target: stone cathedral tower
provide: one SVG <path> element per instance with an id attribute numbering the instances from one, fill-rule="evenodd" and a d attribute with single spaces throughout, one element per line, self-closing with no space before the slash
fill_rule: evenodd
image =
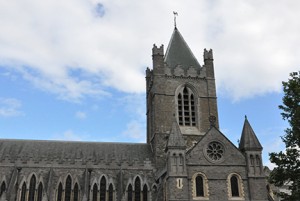
<path id="1" fill-rule="evenodd" d="M 200 65 L 177 28 L 175 27 L 165 55 L 164 54 L 164 46 L 157 47 L 155 44 L 152 49 L 153 65 L 153 70 L 147 69 L 146 74 L 147 110 L 147 140 L 154 148 L 155 158 L 157 166 L 163 166 L 165 162 L 164 151 L 172 123 L 172 118 L 175 114 L 180 130 L 187 142 L 187 146 L 190 147 L 202 137 L 207 132 L 210 127 L 209 117 L 213 115 L 216 119 L 216 126 L 218 129 L 218 117 L 216 91 L 212 50 L 204 50 L 204 66 Z"/>

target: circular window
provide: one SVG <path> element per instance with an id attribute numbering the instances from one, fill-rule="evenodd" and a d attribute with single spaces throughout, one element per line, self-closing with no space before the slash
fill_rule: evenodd
<path id="1" fill-rule="evenodd" d="M 211 161 L 216 162 L 221 161 L 223 159 L 224 149 L 223 145 L 221 143 L 217 142 L 212 142 L 208 144 L 206 148 L 206 154 Z"/>

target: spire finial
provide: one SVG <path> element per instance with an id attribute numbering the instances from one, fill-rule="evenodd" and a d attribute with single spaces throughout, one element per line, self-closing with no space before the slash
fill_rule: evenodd
<path id="1" fill-rule="evenodd" d="M 245 115 L 245 120 L 247 120 L 247 115 Z"/>
<path id="2" fill-rule="evenodd" d="M 178 13 L 174 11 L 173 10 L 174 18 L 174 24 L 175 28 L 177 28 L 176 23 L 176 16 L 178 16 Z"/>

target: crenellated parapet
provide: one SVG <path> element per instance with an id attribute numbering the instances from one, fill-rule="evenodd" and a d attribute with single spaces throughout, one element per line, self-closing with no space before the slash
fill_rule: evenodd
<path id="1" fill-rule="evenodd" d="M 152 53 L 152 55 L 162 55 L 163 57 L 164 53 L 164 45 L 162 45 L 158 48 L 155 44 L 153 44 Z"/>

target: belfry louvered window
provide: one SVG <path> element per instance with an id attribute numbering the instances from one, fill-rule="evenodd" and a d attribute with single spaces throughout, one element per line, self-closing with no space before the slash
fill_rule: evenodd
<path id="1" fill-rule="evenodd" d="M 38 189 L 37 200 L 38 201 L 42 201 L 43 185 L 41 184 L 43 183 L 39 183 Z"/>
<path id="2" fill-rule="evenodd" d="M 106 180 L 104 176 L 101 178 L 100 185 L 100 201 L 106 201 Z"/>
<path id="3" fill-rule="evenodd" d="M 35 175 L 32 175 L 31 180 L 30 178 L 29 192 L 28 201 L 34 201 L 35 192 L 36 184 L 36 179 Z"/>
<path id="4" fill-rule="evenodd" d="M 65 197 L 64 201 L 71 201 L 71 192 L 72 180 L 70 176 L 71 175 L 69 175 L 66 180 L 65 193 Z"/>
<path id="5" fill-rule="evenodd" d="M 195 106 L 195 98 L 193 93 L 189 88 L 185 87 L 184 87 L 182 91 L 180 91 L 177 97 L 178 109 L 178 117 L 179 125 L 182 126 L 196 126 Z"/>

